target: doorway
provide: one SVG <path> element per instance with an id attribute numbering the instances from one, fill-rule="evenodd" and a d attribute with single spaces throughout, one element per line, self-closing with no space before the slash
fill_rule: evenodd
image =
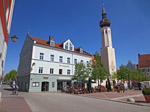
<path id="1" fill-rule="evenodd" d="M 49 82 L 42 82 L 42 86 L 41 91 L 49 91 Z"/>

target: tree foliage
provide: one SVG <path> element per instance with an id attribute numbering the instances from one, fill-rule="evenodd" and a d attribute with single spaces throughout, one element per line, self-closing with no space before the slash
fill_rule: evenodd
<path id="1" fill-rule="evenodd" d="M 16 80 L 16 76 L 17 74 L 16 70 L 12 70 L 8 73 L 7 73 L 4 79 L 4 82 L 10 82 L 12 80 Z"/>
<path id="2" fill-rule="evenodd" d="M 73 78 L 71 79 L 74 80 L 79 81 L 80 80 L 84 81 L 88 76 L 87 72 L 88 73 L 86 66 L 82 63 L 77 63 L 75 66 L 75 74 Z"/>
<path id="3" fill-rule="evenodd" d="M 140 68 L 135 69 L 137 70 L 133 69 L 128 69 L 126 66 L 122 65 L 120 66 L 120 70 L 116 72 L 118 73 L 114 74 L 115 75 L 111 77 L 114 79 L 116 78 L 117 79 L 131 80 L 142 81 L 149 80 L 148 76 L 147 78 L 146 76 L 146 72 L 141 70 Z"/>
<path id="4" fill-rule="evenodd" d="M 97 80 L 98 80 L 98 86 L 99 84 L 99 79 L 100 81 L 106 79 L 108 74 L 108 72 L 103 66 L 101 62 L 101 60 L 98 52 L 96 52 L 94 58 L 92 68 L 93 68 L 92 73 L 92 79 Z"/>

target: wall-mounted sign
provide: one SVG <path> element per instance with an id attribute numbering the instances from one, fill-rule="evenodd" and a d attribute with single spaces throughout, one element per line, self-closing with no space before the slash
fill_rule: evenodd
<path id="1" fill-rule="evenodd" d="M 48 77 L 43 77 L 43 79 L 48 79 Z"/>
<path id="2" fill-rule="evenodd" d="M 59 66 L 62 67 L 68 67 L 69 69 L 69 66 L 60 64 Z"/>

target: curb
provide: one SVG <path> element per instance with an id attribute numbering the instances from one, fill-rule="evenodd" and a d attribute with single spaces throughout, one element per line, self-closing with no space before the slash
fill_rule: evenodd
<path id="1" fill-rule="evenodd" d="M 125 101 L 114 100 L 102 98 L 97 97 L 85 96 L 81 96 L 77 94 L 69 94 L 68 92 L 69 95 L 73 95 L 81 97 L 91 98 L 95 99 L 99 99 L 107 101 L 111 101 L 116 102 L 130 104 L 134 105 L 143 106 L 150 107 L 150 105 L 137 103 L 135 101 L 134 103 Z M 68 93 L 63 93 L 63 94 L 67 94 Z"/>
<path id="2" fill-rule="evenodd" d="M 150 105 L 143 104 L 132 102 L 134 103 L 125 101 L 114 100 L 101 98 L 95 97 L 83 96 L 80 97 L 85 97 L 90 98 L 99 99 L 103 100 L 116 102 L 130 104 L 134 105 L 143 106 L 150 107 Z M 80 96 L 80 95 L 79 94 L 79 96 Z"/>

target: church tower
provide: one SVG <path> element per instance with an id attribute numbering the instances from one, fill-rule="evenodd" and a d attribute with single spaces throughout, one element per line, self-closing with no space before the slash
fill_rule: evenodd
<path id="1" fill-rule="evenodd" d="M 107 14 L 104 7 L 104 3 L 103 2 L 102 13 L 102 19 L 99 24 L 99 26 L 102 28 L 100 29 L 101 35 L 101 40 L 102 44 L 101 51 L 101 58 L 103 66 L 108 70 L 109 74 L 109 75 L 113 75 L 114 73 L 115 71 L 116 73 L 116 65 L 115 54 L 115 50 L 112 45 L 111 32 L 110 24 L 111 24 L 110 20 L 109 19 L 108 20 L 106 16 Z"/>

